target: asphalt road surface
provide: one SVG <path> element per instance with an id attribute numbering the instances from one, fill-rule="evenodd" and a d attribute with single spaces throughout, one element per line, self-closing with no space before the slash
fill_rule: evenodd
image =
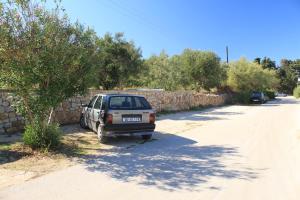
<path id="1" fill-rule="evenodd" d="M 162 116 L 157 123 L 157 131 L 153 140 L 145 143 L 135 138 L 125 138 L 112 140 L 110 145 L 103 146 L 98 155 L 87 157 L 79 164 L 32 180 L 18 185 L 6 188 L 0 191 L 0 199 L 8 200 L 13 199 L 43 200 L 64 199 L 72 200 L 79 199 L 134 200 L 176 199 L 183 200 L 203 199 L 211 200 L 254 200 L 300 200 L 300 102 L 289 96 L 263 105 L 245 106 L 228 106 L 209 109 L 204 111 L 186 112 Z"/>

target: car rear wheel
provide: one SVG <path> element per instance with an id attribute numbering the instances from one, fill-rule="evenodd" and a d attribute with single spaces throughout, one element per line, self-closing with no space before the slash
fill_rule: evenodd
<path id="1" fill-rule="evenodd" d="M 103 127 L 99 125 L 97 129 L 97 133 L 98 139 L 100 143 L 107 143 L 108 138 L 105 136 L 104 137 L 104 132 Z"/>
<path id="2" fill-rule="evenodd" d="M 148 134 L 146 135 L 142 135 L 142 139 L 146 140 L 150 140 L 152 136 L 152 134 Z"/>
<path id="3" fill-rule="evenodd" d="M 85 129 L 87 129 L 87 127 L 84 116 L 82 115 L 81 114 L 80 121 L 80 126 Z"/>

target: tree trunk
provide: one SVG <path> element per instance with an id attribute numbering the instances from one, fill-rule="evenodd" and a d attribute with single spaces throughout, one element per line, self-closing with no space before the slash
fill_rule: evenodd
<path id="1" fill-rule="evenodd" d="M 34 120 L 33 115 L 29 106 L 27 97 L 23 96 L 24 103 L 27 114 L 28 112 L 28 117 L 31 124 L 32 124 Z"/>
<path id="2" fill-rule="evenodd" d="M 53 108 L 51 108 L 48 120 L 47 124 L 49 125 L 51 123 L 53 111 Z"/>

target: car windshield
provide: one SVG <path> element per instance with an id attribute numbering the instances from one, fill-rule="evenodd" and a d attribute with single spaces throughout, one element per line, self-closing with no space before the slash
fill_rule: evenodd
<path id="1" fill-rule="evenodd" d="M 114 97 L 110 97 L 109 106 L 110 109 L 119 110 L 140 110 L 151 109 L 151 107 L 150 105 L 144 97 L 128 96 L 112 96 Z"/>

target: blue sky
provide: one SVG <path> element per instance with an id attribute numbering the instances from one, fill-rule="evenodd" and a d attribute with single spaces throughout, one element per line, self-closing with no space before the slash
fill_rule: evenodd
<path id="1" fill-rule="evenodd" d="M 157 54 L 164 50 L 170 55 L 179 54 L 185 48 L 190 48 L 200 50 L 208 50 L 216 52 L 222 60 L 226 60 L 225 49 L 227 44 L 229 47 L 229 60 L 235 60 L 243 56 L 251 60 L 256 57 L 262 57 L 267 56 L 274 60 L 278 63 L 282 57 L 291 59 L 300 58 L 300 0 L 197 0 L 86 0 L 82 1 L 66 0 L 61 3 L 72 20 L 78 20 L 82 23 L 91 27 L 101 36 L 107 32 L 124 32 L 127 39 L 134 41 L 137 46 L 141 47 L 144 57 L 146 58 L 153 54 Z"/>

